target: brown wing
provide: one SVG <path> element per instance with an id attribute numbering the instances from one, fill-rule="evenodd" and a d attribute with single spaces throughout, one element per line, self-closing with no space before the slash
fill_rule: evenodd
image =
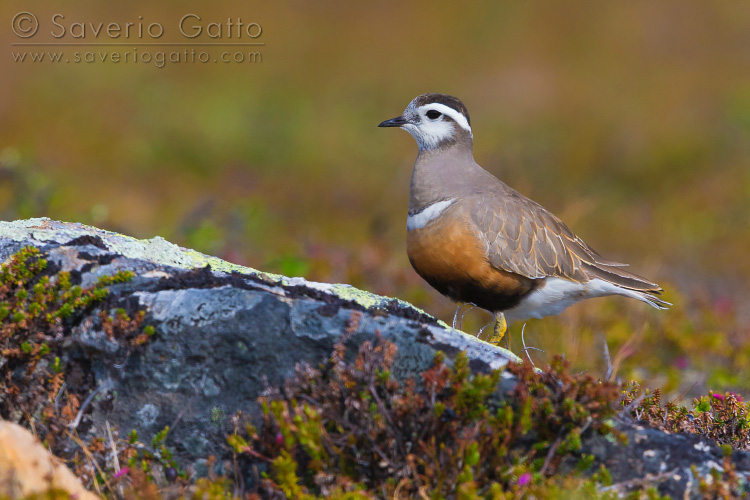
<path id="1" fill-rule="evenodd" d="M 605 259 L 574 234 L 562 221 L 535 202 L 512 190 L 505 193 L 484 193 L 480 196 L 467 199 L 472 220 L 478 233 L 483 236 L 487 244 L 487 256 L 492 265 L 500 269 L 530 278 L 559 277 L 579 282 L 586 282 L 593 278 L 600 278 L 627 288 L 648 291 L 660 290 L 659 286 L 620 268 L 626 265 Z"/>

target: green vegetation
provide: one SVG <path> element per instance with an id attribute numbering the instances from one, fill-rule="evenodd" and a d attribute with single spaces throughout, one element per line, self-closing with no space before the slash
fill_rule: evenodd
<path id="1" fill-rule="evenodd" d="M 640 391 L 637 384 L 633 382 L 623 402 L 626 406 L 633 406 L 632 415 L 656 428 L 668 431 L 703 435 L 731 449 L 750 450 L 750 418 L 748 414 L 750 409 L 740 396 L 733 393 L 713 393 L 693 400 L 692 409 L 670 402 L 662 405 L 661 390 L 646 391 L 641 400 Z"/>
<path id="2" fill-rule="evenodd" d="M 418 381 L 397 382 L 389 371 L 396 353 L 395 345 L 377 338 L 361 345 L 356 359 L 347 363 L 344 345 L 339 343 L 329 361 L 316 369 L 302 367 L 294 378 L 259 400 L 264 420 L 257 429 L 240 414 L 233 417 L 236 430 L 227 437 L 227 446 L 235 452 L 235 468 L 256 470 L 256 485 L 244 485 L 235 475 L 217 476 L 212 473 L 215 458 L 207 457 L 208 477 L 190 481 L 165 445 L 168 427 L 156 434 L 146 446 L 135 432 L 115 442 L 123 467 L 116 471 L 102 457 L 103 440 L 96 440 L 86 448 L 89 459 L 99 458 L 94 486 L 106 498 L 161 500 L 165 498 L 245 498 L 357 499 L 406 498 L 509 499 L 513 498 L 586 499 L 661 499 L 654 483 L 613 484 L 610 472 L 581 450 L 581 434 L 594 431 L 625 443 L 626 438 L 611 423 L 625 412 L 647 423 L 674 431 L 698 433 L 721 442 L 727 431 L 703 425 L 713 419 L 735 428 L 740 437 L 725 444 L 722 468 L 703 477 L 694 469 L 704 499 L 744 499 L 743 487 L 731 457 L 732 449 L 748 449 L 748 428 L 740 424 L 749 408 L 731 395 L 712 394 L 709 399 L 696 399 L 691 409 L 667 405 L 663 410 L 658 390 L 641 395 L 640 387 L 599 381 L 586 374 L 571 375 L 568 364 L 559 359 L 541 372 L 528 363 L 506 367 L 519 381 L 509 393 L 498 392 L 502 372 L 475 374 L 468 369 L 466 357 L 459 355 L 450 367 L 440 353 Z"/>
<path id="3" fill-rule="evenodd" d="M 134 275 L 129 271 L 121 271 L 109 276 L 103 276 L 92 286 L 84 288 L 77 284 L 69 272 L 52 269 L 46 255 L 34 247 L 25 247 L 0 266 L 0 395 L 0 417 L 32 427 L 49 448 L 55 451 L 64 445 L 70 424 L 80 418 L 81 403 L 93 388 L 86 369 L 70 356 L 71 347 L 63 345 L 69 341 L 74 327 L 79 327 L 84 314 L 103 304 L 109 293 L 108 286 L 129 281 Z M 132 318 L 122 309 L 117 309 L 111 317 L 105 309 L 98 314 L 100 325 L 89 325 L 90 329 L 100 327 L 107 337 L 134 347 L 145 342 L 154 329 L 141 328 L 146 311 L 136 311 Z"/>
<path id="4" fill-rule="evenodd" d="M 541 375 L 529 364 L 508 367 L 520 380 L 509 399 L 496 400 L 501 371 L 486 375 L 470 373 L 466 357 L 460 353 L 452 367 L 445 364 L 442 354 L 437 356 L 432 367 L 421 375 L 421 381 L 410 380 L 401 385 L 389 373 L 396 351 L 395 345 L 376 339 L 375 344 L 364 343 L 355 362 L 346 364 L 341 344 L 327 365 L 318 370 L 303 370 L 273 398 L 261 400 L 265 421 L 260 431 L 248 425 L 246 439 L 235 434 L 228 439 L 234 450 L 270 463 L 263 485 L 266 497 L 280 491 L 290 497 L 313 498 L 336 495 L 340 498 L 411 498 L 422 493 L 431 498 L 512 498 L 519 495 L 550 493 L 561 486 L 560 478 L 553 479 L 563 457 L 579 454 L 581 433 L 586 427 L 606 434 L 614 431 L 604 422 L 617 411 L 618 387 L 611 383 L 598 383 L 591 376 L 571 377 L 560 359 Z M 579 472 L 587 471 L 591 459 L 579 455 Z M 587 488 L 579 473 L 577 488 Z"/>
<path id="5" fill-rule="evenodd" d="M 486 375 L 470 373 L 466 358 L 459 354 L 452 367 L 445 364 L 442 354 L 437 356 L 432 367 L 421 375 L 421 381 L 409 380 L 402 384 L 392 379 L 389 370 L 396 352 L 395 346 L 376 338 L 374 344 L 364 343 L 353 363 L 344 363 L 344 347 L 340 344 L 327 364 L 316 370 L 303 369 L 272 397 L 260 399 L 265 420 L 260 430 L 248 424 L 243 431 L 229 436 L 227 441 L 236 453 L 265 467 L 260 494 L 265 499 L 281 494 L 294 498 L 454 498 L 465 499 L 548 498 L 618 498 L 616 491 L 630 498 L 661 499 L 653 485 L 614 488 L 609 472 L 603 466 L 593 467 L 595 457 L 581 453 L 581 434 L 589 429 L 621 441 L 627 439 L 612 427 L 612 419 L 623 411 L 658 425 L 722 440 L 720 426 L 708 427 L 701 424 L 714 419 L 733 426 L 741 436 L 725 446 L 724 472 L 714 472 L 700 483 L 705 498 L 740 498 L 743 491 L 731 459 L 731 449 L 748 449 L 748 426 L 741 426 L 749 407 L 733 398 L 713 395 L 713 415 L 693 419 L 691 415 L 709 412 L 703 399 L 695 401 L 692 412 L 669 404 L 670 417 L 662 418 L 658 393 L 640 399 L 638 387 L 598 381 L 589 375 L 572 375 L 561 357 L 540 373 L 528 363 L 506 367 L 519 381 L 507 395 L 497 393 L 501 371 Z M 561 465 L 567 464 L 564 474 L 559 474 Z"/>

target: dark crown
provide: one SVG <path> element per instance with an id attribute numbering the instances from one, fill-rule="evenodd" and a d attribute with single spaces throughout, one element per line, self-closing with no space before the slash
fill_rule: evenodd
<path id="1" fill-rule="evenodd" d="M 438 93 L 425 93 L 416 98 L 416 108 L 428 104 L 437 103 L 445 105 L 455 110 L 465 116 L 469 125 L 471 125 L 468 111 L 465 105 L 457 98 L 450 95 Z"/>

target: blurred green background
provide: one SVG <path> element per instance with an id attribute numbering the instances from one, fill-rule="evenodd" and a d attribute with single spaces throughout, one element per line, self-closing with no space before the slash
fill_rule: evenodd
<path id="1" fill-rule="evenodd" d="M 556 213 L 598 251 L 663 284 L 675 308 L 663 314 L 623 299 L 600 299 L 575 306 L 559 317 L 528 322 L 524 332 L 526 344 L 545 350 L 529 352 L 538 365 L 562 351 L 578 368 L 604 374 L 603 344 L 605 337 L 620 376 L 663 387 L 673 395 L 730 389 L 750 396 L 750 140 L 750 3 L 685 1 L 675 2 L 396 2 L 187 2 L 168 4 L 138 1 L 116 4 L 88 1 L 62 6 L 52 1 L 24 2 L 13 0 L 2 5 L 0 81 L 0 214 L 4 220 L 40 216 L 85 223 L 143 238 L 160 235 L 181 245 L 264 270 L 317 280 L 349 283 L 374 292 L 406 299 L 449 322 L 455 307 L 428 288 L 410 268 L 404 249 L 408 185 L 417 145 L 405 132 L 375 128 L 380 121 L 398 115 L 413 97 L 426 91 L 458 95 L 471 111 L 477 161 L 512 186 Z M 165 27 L 164 41 L 191 41 L 179 36 L 177 21 L 188 12 L 202 16 L 202 25 L 239 18 L 262 26 L 261 46 L 262 63 L 116 63 L 15 62 L 14 54 L 33 51 L 112 52 L 115 48 L 18 47 L 9 22 L 20 11 L 32 11 L 41 22 L 34 42 L 61 42 L 50 35 L 52 14 L 64 14 L 63 23 L 158 22 Z M 464 324 L 474 332 L 490 318 L 473 310 Z M 521 323 L 511 326 L 514 350 L 520 352 Z M 140 52 L 183 50 L 175 47 L 138 47 Z M 89 32 L 84 42 L 116 42 Z M 198 47 L 214 56 L 225 48 Z"/>

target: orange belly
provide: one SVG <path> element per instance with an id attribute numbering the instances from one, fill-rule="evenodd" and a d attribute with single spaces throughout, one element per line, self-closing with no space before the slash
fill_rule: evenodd
<path id="1" fill-rule="evenodd" d="M 536 286 L 535 280 L 501 270 L 492 266 L 486 256 L 483 247 L 473 232 L 469 228 L 449 217 L 445 217 L 421 228 L 407 231 L 407 253 L 413 267 L 417 273 L 442 294 L 458 302 L 471 302 L 482 308 L 496 312 L 505 310 L 513 307 Z"/>

